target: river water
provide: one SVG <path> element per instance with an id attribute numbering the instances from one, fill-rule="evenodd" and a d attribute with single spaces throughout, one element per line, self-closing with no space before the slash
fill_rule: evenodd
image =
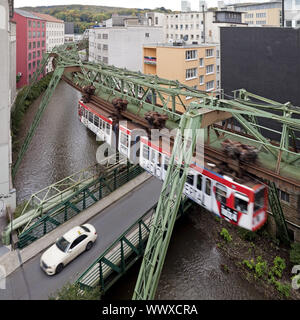
<path id="1" fill-rule="evenodd" d="M 207 299 L 265 299 L 262 295 L 256 291 L 253 286 L 234 272 L 234 267 L 216 248 L 207 225 L 208 213 L 200 214 L 195 210 L 176 223 L 157 291 L 157 298 L 173 300 L 184 299 L 198 300 Z M 62 81 L 58 86 L 42 118 L 26 154 L 18 170 L 15 181 L 18 204 L 28 197 L 33 193 L 95 163 L 96 159 L 96 151 L 98 146 L 94 134 L 88 130 L 78 121 L 77 112 L 77 104 L 80 94 L 74 89 Z M 104 299 L 131 299 L 139 268 L 137 263 L 107 294 Z M 25 116 L 20 132 L 20 139 L 24 138 L 26 132 L 29 128 L 39 104 L 40 98 L 32 106 Z M 226 273 L 219 267 L 223 264 L 229 266 L 230 272 Z"/>

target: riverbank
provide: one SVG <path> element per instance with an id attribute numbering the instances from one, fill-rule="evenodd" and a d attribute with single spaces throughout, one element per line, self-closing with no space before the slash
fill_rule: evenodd
<path id="1" fill-rule="evenodd" d="M 215 241 L 216 248 L 220 253 L 228 259 L 228 263 L 218 266 L 226 273 L 234 272 L 253 285 L 259 293 L 269 300 L 283 300 L 287 299 L 296 300 L 300 299 L 300 292 L 292 288 L 292 272 L 293 265 L 290 261 L 289 248 L 279 243 L 279 241 L 270 235 L 267 230 L 267 225 L 257 232 L 250 232 L 232 225 L 222 219 L 218 219 L 217 217 L 209 218 L 209 213 L 204 210 L 200 213 L 207 216 L 206 225 L 211 231 L 211 236 Z"/>

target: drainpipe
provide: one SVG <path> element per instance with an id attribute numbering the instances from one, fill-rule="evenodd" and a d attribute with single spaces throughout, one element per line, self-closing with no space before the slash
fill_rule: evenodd
<path id="1" fill-rule="evenodd" d="M 282 0 L 282 8 L 281 21 L 282 19 L 281 23 L 281 27 L 284 27 L 285 17 L 285 7 L 284 0 Z"/>
<path id="2" fill-rule="evenodd" d="M 205 25 L 205 13 L 204 9 L 205 7 L 206 6 L 202 5 L 203 20 L 203 43 L 205 43 L 206 39 L 205 32 L 206 34 Z"/>

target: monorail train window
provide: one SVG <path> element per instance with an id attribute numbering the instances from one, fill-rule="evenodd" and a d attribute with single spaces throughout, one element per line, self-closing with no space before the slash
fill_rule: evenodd
<path id="1" fill-rule="evenodd" d="M 194 175 L 188 175 L 187 177 L 187 181 L 186 182 L 191 185 L 193 185 L 194 179 Z"/>
<path id="2" fill-rule="evenodd" d="M 157 166 L 161 167 L 162 160 L 162 156 L 161 153 L 158 153 L 158 161 Z"/>
<path id="3" fill-rule="evenodd" d="M 143 147 L 143 158 L 147 159 L 148 161 L 149 159 L 149 152 L 150 154 L 149 147 L 145 145 Z"/>
<path id="4" fill-rule="evenodd" d="M 202 175 L 199 174 L 197 178 L 197 188 L 198 190 L 202 190 Z"/>
<path id="5" fill-rule="evenodd" d="M 169 158 L 170 157 L 165 156 L 164 170 L 167 171 L 168 170 Z"/>
<path id="6" fill-rule="evenodd" d="M 205 192 L 207 195 L 211 195 L 211 180 L 206 178 L 205 191 Z"/>
<path id="7" fill-rule="evenodd" d="M 93 123 L 94 114 L 90 112 L 89 113 L 89 121 Z"/>
<path id="8" fill-rule="evenodd" d="M 234 205 L 235 209 L 243 213 L 248 213 L 248 204 L 249 200 L 248 199 L 245 195 L 236 193 L 235 196 Z"/>
<path id="9" fill-rule="evenodd" d="M 94 123 L 96 127 L 99 127 L 99 117 L 95 115 L 94 118 Z"/>
<path id="10" fill-rule="evenodd" d="M 226 204 L 226 187 L 218 183 L 216 185 L 216 200 L 223 204 Z"/>
<path id="11" fill-rule="evenodd" d="M 156 159 L 155 155 L 156 157 L 156 153 L 153 149 L 151 150 L 150 161 L 152 163 L 156 163 L 155 157 Z"/>
<path id="12" fill-rule="evenodd" d="M 108 123 L 106 123 L 106 133 L 109 134 L 110 134 L 110 124 Z M 128 140 L 128 137 L 127 138 Z"/>
<path id="13" fill-rule="evenodd" d="M 122 132 L 121 133 L 121 138 L 120 140 L 121 144 L 127 147 L 128 147 L 128 135 L 127 135 Z"/>
<path id="14" fill-rule="evenodd" d="M 255 192 L 254 207 L 254 211 L 256 211 L 260 209 L 264 206 L 264 196 L 265 190 L 264 188 L 262 189 L 256 193 Z"/>
<path id="15" fill-rule="evenodd" d="M 89 112 L 85 109 L 84 112 L 84 116 L 87 120 Z"/>

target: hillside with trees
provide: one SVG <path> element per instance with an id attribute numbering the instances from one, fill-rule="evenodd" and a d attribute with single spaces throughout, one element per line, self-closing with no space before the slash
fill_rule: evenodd
<path id="1" fill-rule="evenodd" d="M 125 8 L 102 6 L 80 5 L 61 5 L 59 6 L 49 6 L 29 7 L 25 7 L 19 8 L 27 11 L 34 12 L 45 13 L 53 16 L 66 22 L 74 22 L 74 29 L 75 33 L 83 33 L 85 29 L 89 28 L 96 23 L 100 23 L 106 20 L 111 18 L 112 14 L 127 15 L 137 15 L 152 11 L 160 12 L 165 13 L 169 13 L 173 11 L 166 9 L 163 7 L 152 10 L 149 9 Z"/>

